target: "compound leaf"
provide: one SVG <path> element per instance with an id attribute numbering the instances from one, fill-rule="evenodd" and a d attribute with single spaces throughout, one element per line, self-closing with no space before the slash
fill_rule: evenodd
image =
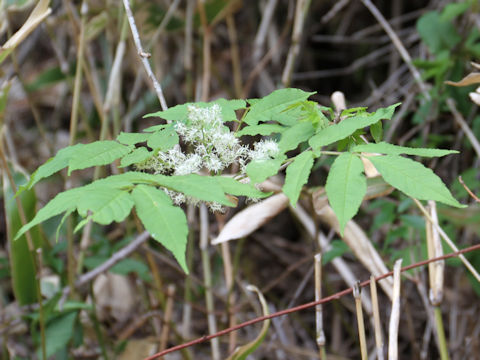
<path id="1" fill-rule="evenodd" d="M 362 173 L 364 169 L 363 164 L 359 157 L 351 153 L 343 153 L 335 159 L 328 175 L 325 189 L 331 206 L 337 216 L 341 233 L 343 236 L 343 231 L 346 224 L 357 213 L 367 189 L 366 177 Z"/>
<path id="2" fill-rule="evenodd" d="M 81 151 L 76 151 L 71 157 L 68 163 L 68 174 L 75 170 L 96 166 L 106 165 L 121 157 L 122 157 L 133 150 L 133 146 L 126 146 L 114 141 L 106 140 L 104 141 L 97 141 L 92 143 L 86 144 L 81 147 Z"/>
<path id="3" fill-rule="evenodd" d="M 117 137 L 117 141 L 123 144 L 128 145 L 135 145 L 135 144 L 147 141 L 152 134 L 148 133 L 129 133 L 121 132 Z"/>
<path id="4" fill-rule="evenodd" d="M 83 188 L 75 188 L 63 192 L 58 194 L 55 198 L 50 201 L 41 209 L 37 213 L 33 219 L 22 227 L 15 236 L 15 240 L 19 238 L 22 235 L 28 230 L 34 226 L 39 224 L 46 220 L 62 213 L 68 211 L 74 210 L 79 201 L 83 195 L 82 194 Z"/>
<path id="5" fill-rule="evenodd" d="M 260 160 L 251 161 L 246 167 L 246 172 L 250 179 L 252 183 L 261 183 L 269 177 L 277 174 L 277 173 L 285 158 L 286 157 L 281 157 L 276 159 Z"/>
<path id="6" fill-rule="evenodd" d="M 184 213 L 180 208 L 173 205 L 170 198 L 163 191 L 150 186 L 142 185 L 137 185 L 132 192 L 132 195 L 137 213 L 146 230 L 150 232 L 151 236 L 158 241 L 169 250 L 171 251 L 184 271 L 188 273 L 185 257 L 188 231 L 187 219 Z"/>
<path id="7" fill-rule="evenodd" d="M 151 157 L 153 154 L 144 147 L 139 147 L 134 150 L 130 153 L 126 155 L 122 158 L 120 164 L 122 165 L 119 167 L 125 167 L 130 165 L 139 163 L 144 161 Z"/>
<path id="8" fill-rule="evenodd" d="M 222 118 L 224 122 L 233 121 L 237 121 L 235 110 L 244 109 L 246 106 L 246 102 L 241 99 L 237 99 L 227 100 L 223 98 L 207 103 L 205 102 L 188 103 L 177 105 L 166 110 L 148 114 L 143 117 L 159 117 L 164 119 L 168 121 L 179 121 L 184 122 L 187 120 L 188 112 L 188 107 L 192 105 L 201 108 L 205 108 L 213 106 L 214 104 L 218 104 L 220 106 L 222 114 Z"/>
<path id="9" fill-rule="evenodd" d="M 305 92 L 299 89 L 289 88 L 277 90 L 259 100 L 254 102 L 243 121 L 249 125 L 255 125 L 259 122 L 263 122 L 273 120 L 275 120 L 283 124 L 287 124 L 288 125 L 297 120 L 296 118 L 292 118 L 291 111 L 284 111 L 291 105 L 305 100 L 315 92 Z M 301 115 L 301 110 L 299 109 L 294 109 L 296 114 Z"/>
<path id="10" fill-rule="evenodd" d="M 439 177 L 430 169 L 418 162 L 396 155 L 386 155 L 382 156 L 372 156 L 368 157 L 375 167 L 389 184 L 403 192 L 407 195 L 420 200 L 433 200 L 457 207 L 465 207 L 455 199 Z"/>
<path id="11" fill-rule="evenodd" d="M 301 190 L 303 186 L 308 180 L 310 173 L 312 167 L 314 162 L 313 155 L 312 151 L 306 151 L 296 156 L 291 164 L 287 167 L 286 174 L 285 183 L 282 189 L 284 193 L 290 200 L 291 205 L 295 206 L 298 200 Z"/>
<path id="12" fill-rule="evenodd" d="M 169 176 L 159 175 L 155 175 L 158 184 L 160 185 L 192 197 L 209 202 L 215 202 L 227 206 L 236 206 L 226 196 L 218 182 L 216 177 L 203 176 L 196 174 L 188 174 L 190 175 Z"/>
<path id="13" fill-rule="evenodd" d="M 284 131 L 278 144 L 281 153 L 284 153 L 290 150 L 296 149 L 299 144 L 309 139 L 313 135 L 315 131 L 313 126 L 311 122 L 304 121 L 298 123 Z"/>
<path id="14" fill-rule="evenodd" d="M 374 124 L 383 119 L 390 119 L 393 115 L 395 108 L 400 104 L 398 103 L 385 108 L 381 108 L 373 113 L 369 113 L 363 112 L 357 115 L 354 115 L 345 119 L 339 123 L 331 125 L 321 130 L 309 140 L 309 145 L 315 150 L 343 139 L 353 134 L 357 130 Z"/>
<path id="15" fill-rule="evenodd" d="M 77 208 L 78 212 L 81 216 L 86 217 L 88 211 L 92 211 L 92 220 L 103 225 L 107 225 L 114 221 L 119 222 L 123 221 L 129 214 L 134 204 L 130 194 L 128 192 L 113 188 L 102 186 L 87 186 L 83 188 L 82 196 L 79 201 Z"/>
<path id="16" fill-rule="evenodd" d="M 459 153 L 455 150 L 434 149 L 426 148 L 412 148 L 395 145 L 384 142 L 381 142 L 376 144 L 372 143 L 368 144 L 356 145 L 351 151 L 358 152 L 379 153 L 383 154 L 392 155 L 398 155 L 403 154 L 420 156 L 427 157 L 439 157 L 451 154 Z"/>
<path id="17" fill-rule="evenodd" d="M 270 124 L 266 123 L 268 124 L 263 124 L 247 126 L 245 127 L 241 130 L 236 133 L 236 136 L 239 137 L 245 135 L 255 136 L 256 135 L 261 135 L 263 136 L 270 135 L 273 133 L 281 133 L 285 130 L 287 129 L 287 128 L 278 124 Z"/>
<path id="18" fill-rule="evenodd" d="M 266 193 L 259 190 L 250 184 L 242 183 L 232 178 L 232 177 L 219 176 L 215 178 L 222 188 L 225 193 L 237 196 L 246 196 L 252 198 L 264 198 L 270 196 L 272 192 Z"/>
<path id="19" fill-rule="evenodd" d="M 30 189 L 37 183 L 44 178 L 48 177 L 56 172 L 57 172 L 68 166 L 70 159 L 77 153 L 81 152 L 84 144 L 78 144 L 61 149 L 58 151 L 56 155 L 48 160 L 35 171 L 31 176 L 29 182 L 25 185 L 20 187 L 18 193 L 22 191 Z"/>
<path id="20" fill-rule="evenodd" d="M 164 129 L 155 133 L 151 134 L 147 142 L 148 146 L 153 149 L 163 151 L 168 150 L 172 148 L 179 143 L 179 137 L 175 130 L 174 130 L 173 126 L 169 126 Z"/>

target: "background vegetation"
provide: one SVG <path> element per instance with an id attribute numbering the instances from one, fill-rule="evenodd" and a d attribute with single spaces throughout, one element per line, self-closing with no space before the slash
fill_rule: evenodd
<path id="1" fill-rule="evenodd" d="M 28 239 L 12 240 L 23 221 L 61 191 L 120 171 L 118 167 L 62 173 L 37 184 L 35 188 L 14 199 L 16 188 L 26 183 L 31 172 L 66 145 L 115 138 L 121 132 L 140 131 L 161 121 L 157 118 L 141 118 L 145 114 L 186 102 L 260 97 L 285 86 L 316 92 L 311 98 L 326 106 L 332 106 L 331 93 L 344 92 L 348 107 L 368 106 L 370 110 L 402 102 L 392 120 L 384 123 L 384 139 L 395 144 L 415 147 L 455 149 L 461 154 L 424 160 L 425 165 L 435 170 L 461 203 L 469 205 L 465 210 L 437 205 L 438 223 L 459 249 L 479 242 L 479 205 L 459 181 L 459 175 L 472 192 L 480 193 L 479 155 L 480 115 L 475 101 L 475 85 L 455 88 L 444 81 L 458 81 L 475 70 L 469 62 L 480 59 L 480 18 L 478 1 L 336 1 L 272 0 L 253 2 L 236 0 L 134 1 L 132 9 L 145 54 L 139 54 L 134 44 L 122 1 L 40 1 L 52 10 L 19 45 L 9 48 L 6 42 L 26 21 L 36 2 L 5 0 L 0 2 L 0 43 L 5 45 L 0 55 L 0 115 L 2 130 L 3 199 L 0 250 L 0 337 L 2 359 L 28 359 L 54 356 L 58 359 L 141 359 L 155 352 L 259 316 L 267 310 L 245 287 L 253 283 L 266 298 L 269 313 L 315 300 L 314 253 L 322 253 L 322 279 L 323 297 L 352 286 L 355 279 L 364 280 L 393 268 L 394 261 L 402 258 L 404 265 L 428 258 L 427 243 L 429 223 L 413 200 L 396 192 L 365 201 L 343 241 L 332 217 L 322 211 L 325 200 L 323 188 L 332 160 L 320 157 L 296 208 L 281 208 L 275 203 L 254 210 L 233 232 L 250 229 L 241 239 L 214 246 L 208 244 L 246 203 L 219 216 L 191 207 L 186 208 L 190 227 L 188 250 L 189 273 L 187 277 L 168 251 L 142 233 L 141 223 L 132 215 L 126 222 L 105 227 L 90 223 L 79 234 L 72 231 L 79 219 L 58 217 L 32 229 Z M 480 352 L 479 298 L 480 285 L 457 258 L 446 261 L 443 286 L 433 286 L 426 267 L 404 273 L 402 280 L 398 353 L 403 359 L 476 358 Z M 260 347 L 251 356 L 256 359 L 314 359 L 326 353 L 332 359 L 361 358 L 354 298 L 345 297 L 322 306 L 325 342 L 319 353 L 314 309 L 273 319 Z M 205 343 L 164 357 L 168 359 L 225 359 L 237 347 L 255 339 L 263 326 L 253 325 L 209 343 Z M 388 335 L 391 281 L 378 287 L 382 330 Z M 373 353 L 375 346 L 371 301 L 365 290 L 363 296 L 367 348 Z M 146 73 L 141 61 L 148 60 L 163 91 L 164 105 Z M 100 275 L 94 270 L 113 257 L 120 261 Z M 480 270 L 480 253 L 465 254 L 472 266 Z M 269 180 L 270 190 L 282 187 L 282 174 Z M 368 244 L 381 256 L 359 250 L 354 244 Z"/>

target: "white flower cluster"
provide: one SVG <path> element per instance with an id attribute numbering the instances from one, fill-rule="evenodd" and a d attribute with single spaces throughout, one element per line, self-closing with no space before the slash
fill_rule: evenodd
<path id="1" fill-rule="evenodd" d="M 179 145 L 169 150 L 162 152 L 142 164 L 138 164 L 138 168 L 151 170 L 155 173 L 160 174 L 184 175 L 200 172 L 203 168 L 212 173 L 218 174 L 236 161 L 240 164 L 241 172 L 244 173 L 247 161 L 252 160 L 265 160 L 273 158 L 280 152 L 277 143 L 271 140 L 263 140 L 254 144 L 254 149 L 252 150 L 245 146 L 241 145 L 239 140 L 223 122 L 220 105 L 215 104 L 211 107 L 203 108 L 190 104 L 187 109 L 187 122 L 177 122 L 173 127 L 184 143 L 188 152 L 183 152 Z M 185 202 L 196 202 L 192 199 L 188 198 L 183 194 L 165 190 L 176 204 L 181 204 Z M 208 204 L 213 211 L 221 210 L 220 204 Z"/>

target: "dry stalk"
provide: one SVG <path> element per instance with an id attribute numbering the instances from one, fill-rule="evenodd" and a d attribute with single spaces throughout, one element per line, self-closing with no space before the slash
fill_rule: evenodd
<path id="1" fill-rule="evenodd" d="M 355 299 L 356 314 L 357 320 L 358 330 L 360 343 L 361 355 L 362 360 L 367 360 L 368 358 L 365 330 L 363 313 L 362 309 L 361 300 L 361 292 L 360 283 L 358 280 L 353 287 L 353 295 Z"/>
<path id="2" fill-rule="evenodd" d="M 393 283 L 394 284 L 393 291 L 392 309 L 390 319 L 389 328 L 388 360 L 398 360 L 398 329 L 400 318 L 400 297 L 401 275 L 401 267 L 402 259 L 398 259 L 394 264 L 393 277 L 394 278 Z"/>
<path id="3" fill-rule="evenodd" d="M 462 115 L 457 109 L 454 101 L 449 97 L 446 101 L 448 107 L 453 115 L 455 120 L 459 125 L 462 129 L 467 137 L 470 141 L 477 154 L 477 157 L 480 158 L 480 143 L 464 119 Z"/>
<path id="4" fill-rule="evenodd" d="M 449 246 L 453 250 L 457 252 L 459 251 L 457 247 L 454 243 L 444 231 L 439 224 L 435 223 L 428 212 L 418 199 L 413 199 L 417 206 L 428 220 L 439 233 L 440 235 Z M 476 280 L 480 282 L 480 275 L 477 271 L 472 265 L 465 257 L 463 254 L 459 254 L 460 259 L 468 270 L 469 270 Z"/>
<path id="5" fill-rule="evenodd" d="M 302 32 L 303 31 L 306 14 L 310 5 L 310 0 L 297 0 L 294 23 L 292 34 L 292 43 L 289 50 L 287 57 L 286 64 L 282 76 L 282 82 L 285 87 L 287 87 L 290 85 L 292 74 L 294 69 L 295 61 L 300 51 L 300 44 Z"/>
<path id="6" fill-rule="evenodd" d="M 320 359 L 326 359 L 326 348 L 325 350 L 326 339 L 323 327 L 323 314 L 322 305 L 320 304 L 315 307 L 316 321 L 316 341 L 319 351 L 319 355 Z M 314 271 L 315 281 L 315 301 L 319 301 L 322 297 L 322 257 L 321 253 L 317 253 L 314 258 L 314 265 L 315 273 Z"/>
<path id="7" fill-rule="evenodd" d="M 168 341 L 169 334 L 170 330 L 170 325 L 172 318 L 173 313 L 174 297 L 176 290 L 175 284 L 170 284 L 167 288 L 167 299 L 164 317 L 162 330 L 160 338 L 160 349 L 162 350 L 166 348 Z"/>
<path id="8" fill-rule="evenodd" d="M 209 333 L 212 334 L 217 332 L 217 326 L 214 311 L 214 303 L 212 289 L 212 281 L 210 260 L 208 250 L 209 227 L 208 212 L 205 204 L 200 204 L 200 247 L 204 277 L 205 293 L 207 313 L 207 317 Z M 219 342 L 217 338 L 213 338 L 211 342 L 212 360 L 220 360 L 220 355 Z"/>
<path id="9" fill-rule="evenodd" d="M 136 26 L 134 17 L 130 7 L 129 0 L 123 0 L 123 2 L 129 23 L 135 45 L 139 56 L 148 76 L 152 83 L 160 103 L 162 110 L 166 110 L 168 107 L 165 100 L 161 86 L 157 80 L 151 68 L 148 58 L 151 55 L 143 51 L 138 30 Z"/>
<path id="10" fill-rule="evenodd" d="M 384 360 L 383 345 L 383 338 L 380 317 L 378 300 L 377 289 L 375 279 L 373 275 L 371 275 L 370 280 L 370 288 L 372 300 L 373 310 L 374 323 L 375 335 L 376 351 L 378 360 Z"/>

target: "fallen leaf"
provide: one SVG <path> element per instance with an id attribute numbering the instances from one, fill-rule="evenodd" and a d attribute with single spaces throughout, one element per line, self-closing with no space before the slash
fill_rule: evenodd
<path id="1" fill-rule="evenodd" d="M 287 207 L 288 203 L 288 198 L 282 193 L 271 196 L 267 199 L 246 208 L 238 213 L 228 221 L 217 237 L 211 243 L 215 245 L 231 240 L 241 238 L 250 234 L 259 228 Z"/>
<path id="2" fill-rule="evenodd" d="M 478 72 L 474 72 L 469 74 L 461 80 L 457 82 L 447 81 L 444 82 L 449 85 L 461 87 L 468 86 L 473 84 L 480 83 L 480 73 Z"/>

